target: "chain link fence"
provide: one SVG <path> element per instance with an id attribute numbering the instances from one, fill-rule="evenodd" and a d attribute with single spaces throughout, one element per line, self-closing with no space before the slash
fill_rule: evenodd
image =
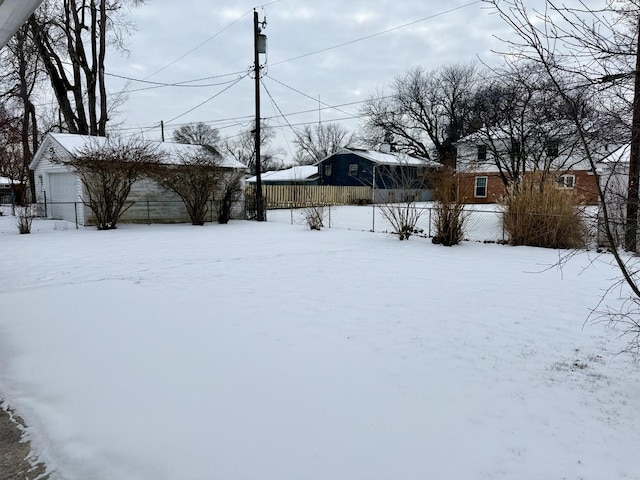
<path id="1" fill-rule="evenodd" d="M 369 206 L 330 206 L 324 207 L 324 227 L 377 232 L 392 233 L 393 229 L 382 213 L 380 206 L 376 205 Z M 504 243 L 508 241 L 508 235 L 504 228 L 503 221 L 504 213 L 498 205 L 467 205 L 464 211 L 464 239 L 468 241 L 495 243 Z M 433 204 L 427 204 L 411 207 L 418 211 L 419 219 L 416 227 L 419 235 L 431 238 L 436 234 L 436 216 Z M 267 221 L 302 225 L 306 224 L 305 209 L 290 208 L 290 209 L 267 210 Z M 589 245 L 596 245 L 598 221 L 597 215 L 598 211 L 597 207 L 586 207 L 581 212 L 588 234 Z"/>
<path id="2" fill-rule="evenodd" d="M 80 202 L 48 202 L 44 203 L 34 203 L 26 207 L 15 204 L 0 204 L 0 233 L 17 233 L 25 221 L 29 221 L 31 226 L 31 232 L 41 232 L 77 229 L 94 225 L 90 208 Z M 135 223 L 140 224 L 192 223 L 187 210 L 183 201 L 137 201 L 125 203 L 125 211 L 119 220 L 119 224 Z M 209 200 L 206 222 L 217 222 L 219 202 Z M 246 214 L 244 202 L 237 202 L 232 208 L 232 218 L 239 219 L 246 219 Z"/>
<path id="3" fill-rule="evenodd" d="M 50 202 L 31 205 L 28 210 L 31 222 L 31 232 L 44 232 L 79 229 L 86 225 L 91 227 L 90 210 L 81 202 Z M 324 226 L 330 228 L 392 233 L 393 229 L 377 205 L 361 206 L 323 206 Z M 469 241 L 499 243 L 509 241 L 503 225 L 503 213 L 498 205 L 469 205 L 465 207 L 464 239 Z M 120 221 L 121 224 L 132 223 L 144 224 L 167 223 L 191 223 L 184 204 L 180 201 L 140 201 L 127 204 L 127 210 Z M 24 208 L 17 205 L 3 204 L 0 207 L 0 233 L 18 233 Z M 267 209 L 266 216 L 267 221 L 300 225 L 306 224 L 305 208 Z M 419 235 L 430 238 L 436 234 L 434 204 L 425 204 L 413 207 L 418 211 L 419 220 L 416 226 Z M 598 221 L 597 207 L 588 207 L 583 210 L 582 214 L 589 233 L 590 245 L 597 245 Z M 235 206 L 233 218 L 250 218 L 250 209 L 243 203 Z M 217 222 L 217 204 L 210 201 L 207 222 Z"/>

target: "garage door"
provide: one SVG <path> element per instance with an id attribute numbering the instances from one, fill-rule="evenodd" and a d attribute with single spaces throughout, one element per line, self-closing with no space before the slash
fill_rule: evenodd
<path id="1" fill-rule="evenodd" d="M 71 221 L 75 221 L 75 209 L 74 202 L 79 202 L 78 187 L 78 180 L 76 175 L 71 173 L 53 173 L 48 175 L 49 179 L 49 188 L 47 192 L 47 200 L 50 206 L 49 211 L 49 217 Z"/>

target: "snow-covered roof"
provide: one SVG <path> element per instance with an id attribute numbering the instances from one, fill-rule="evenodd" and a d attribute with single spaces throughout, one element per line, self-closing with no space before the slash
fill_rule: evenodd
<path id="1" fill-rule="evenodd" d="M 293 182 L 306 180 L 313 176 L 318 174 L 318 169 L 317 165 L 306 165 L 304 166 L 296 166 L 283 170 L 264 172 L 261 176 L 261 181 L 280 182 L 284 182 L 289 181 Z M 246 182 L 251 183 L 256 182 L 256 177 L 254 176 L 247 179 Z"/>
<path id="2" fill-rule="evenodd" d="M 49 133 L 42 145 L 41 149 L 46 147 L 47 139 L 56 143 L 70 154 L 74 155 L 89 145 L 105 145 L 108 139 L 104 137 L 99 137 L 82 135 L 61 133 Z M 181 155 L 187 154 L 190 152 L 200 152 L 204 147 L 197 145 L 184 144 L 167 142 L 149 141 L 148 143 L 166 156 L 165 163 L 176 163 Z M 220 166 L 230 168 L 244 170 L 247 166 L 229 157 L 221 156 L 221 162 Z M 30 168 L 33 169 L 39 160 L 39 150 L 36 154 Z"/>
<path id="3" fill-rule="evenodd" d="M 354 154 L 370 160 L 379 165 L 400 165 L 427 166 L 437 168 L 441 166 L 441 164 L 431 160 L 418 158 L 402 153 L 390 153 L 374 150 L 350 147 L 344 147 L 333 154 L 320 161 L 319 163 L 334 155 L 341 154 Z"/>

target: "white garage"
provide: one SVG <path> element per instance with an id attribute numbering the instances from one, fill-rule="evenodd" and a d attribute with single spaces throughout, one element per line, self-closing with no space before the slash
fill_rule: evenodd
<path id="1" fill-rule="evenodd" d="M 95 224 L 92 211 L 84 202 L 86 194 L 81 178 L 64 162 L 88 146 L 95 146 L 108 140 L 103 137 L 91 137 L 72 134 L 50 133 L 43 140 L 30 165 L 35 177 L 37 203 L 44 206 L 43 212 L 47 217 L 72 222 L 79 226 Z M 121 223 L 179 223 L 191 221 L 183 201 L 173 192 L 165 189 L 148 177 L 134 182 L 127 198 L 127 210 L 120 219 Z M 182 155 L 197 153 L 201 151 L 201 146 L 156 142 L 150 142 L 151 146 L 164 154 L 164 160 L 168 165 L 177 163 Z M 247 167 L 232 159 L 222 157 L 220 166 L 230 174 L 245 173 Z M 244 199 L 235 203 L 234 218 L 244 218 Z M 211 221 L 214 220 L 215 209 L 211 208 Z"/>

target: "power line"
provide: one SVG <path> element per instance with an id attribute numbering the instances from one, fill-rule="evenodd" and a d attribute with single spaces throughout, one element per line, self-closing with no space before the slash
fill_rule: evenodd
<path id="1" fill-rule="evenodd" d="M 179 82 L 170 83 L 150 81 L 145 79 L 139 79 L 122 75 L 105 72 L 105 75 L 138 83 L 154 85 L 155 86 L 136 90 L 129 90 L 127 93 L 155 88 L 166 87 L 180 87 L 199 88 L 212 86 L 216 86 L 228 83 L 232 83 L 233 81 L 211 84 L 189 85 L 189 84 L 211 79 L 220 78 L 237 75 L 244 73 L 244 71 L 230 73 L 200 78 L 200 79 L 187 80 Z"/>
<path id="2" fill-rule="evenodd" d="M 335 49 L 356 43 L 389 33 L 428 20 L 439 17 L 470 6 L 481 3 L 484 0 L 476 0 L 466 4 L 435 14 L 401 25 L 392 28 L 355 39 L 336 45 L 328 47 L 312 52 L 281 61 L 270 64 L 270 66 L 274 66 L 289 62 Z"/>
<path id="3" fill-rule="evenodd" d="M 280 115 L 284 120 L 298 139 L 299 136 L 297 132 L 296 132 L 290 124 L 286 116 L 282 112 L 280 108 L 266 86 L 262 80 L 261 83 L 263 86 L 273 105 L 280 114 Z M 293 152 L 285 135 L 285 141 L 293 158 Z M 281 129 L 284 126 L 280 125 Z"/>
<path id="4" fill-rule="evenodd" d="M 322 102 L 307 94 L 278 80 L 271 76 L 267 74 L 266 77 L 287 88 L 307 98 L 317 101 L 321 104 L 332 109 L 334 109 L 344 114 L 350 115 L 350 113 L 339 109 L 339 108 L 330 105 L 324 102 Z"/>
<path id="5" fill-rule="evenodd" d="M 190 113 L 198 108 L 199 108 L 220 95 L 225 92 L 238 83 L 244 78 L 246 78 L 250 73 L 246 73 L 245 75 L 241 76 L 233 83 L 214 95 L 208 98 L 202 102 L 186 111 L 166 122 L 169 123 Z"/>

